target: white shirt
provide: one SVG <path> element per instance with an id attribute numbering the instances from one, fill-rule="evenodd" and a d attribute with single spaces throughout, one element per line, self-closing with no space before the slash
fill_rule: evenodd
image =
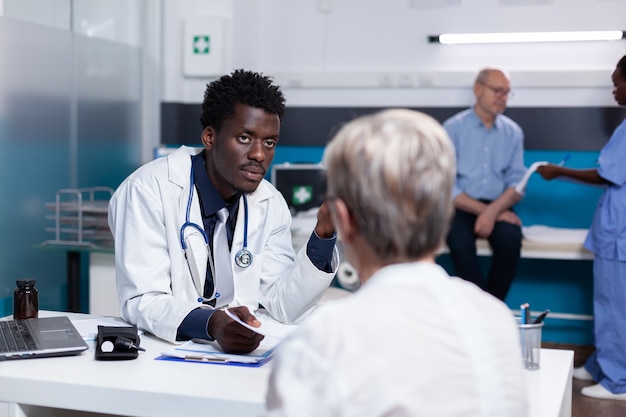
<path id="1" fill-rule="evenodd" d="M 526 387 L 517 326 L 511 312 L 505 304 L 466 281 L 450 277 L 436 264 L 422 262 L 389 266 L 379 271 L 356 293 L 344 299 L 319 307 L 281 347 L 275 359 L 268 395 L 268 416 L 375 416 L 518 417 L 527 415 Z"/>

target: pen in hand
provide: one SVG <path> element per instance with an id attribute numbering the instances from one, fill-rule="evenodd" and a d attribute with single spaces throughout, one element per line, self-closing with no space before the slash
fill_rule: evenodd
<path id="1" fill-rule="evenodd" d="M 570 157 L 569 153 L 568 155 L 567 153 L 562 160 L 558 165 L 559 166 L 563 166 L 567 161 Z"/>

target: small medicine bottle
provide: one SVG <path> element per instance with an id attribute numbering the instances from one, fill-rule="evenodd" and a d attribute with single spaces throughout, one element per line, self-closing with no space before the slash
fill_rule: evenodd
<path id="1" fill-rule="evenodd" d="M 36 280 L 17 280 L 16 283 L 17 287 L 14 291 L 13 304 L 13 313 L 14 319 L 19 319 L 38 318 L 38 290 L 35 288 Z"/>

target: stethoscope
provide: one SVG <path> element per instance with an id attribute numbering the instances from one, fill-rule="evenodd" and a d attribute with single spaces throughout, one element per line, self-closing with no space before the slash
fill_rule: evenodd
<path id="1" fill-rule="evenodd" d="M 194 277 L 194 271 L 198 272 L 195 267 L 192 267 L 188 254 L 188 249 L 184 233 L 186 228 L 190 227 L 197 230 L 201 235 L 205 243 L 212 275 L 215 281 L 215 269 L 214 262 L 209 243 L 208 237 L 204 229 L 199 225 L 190 221 L 190 213 L 192 202 L 195 182 L 194 175 L 194 171 L 192 166 L 190 173 L 190 188 L 186 210 L 185 221 L 180 230 L 180 241 L 194 283 L 198 283 L 202 282 L 201 277 Z M 246 195 L 243 193 L 244 213 L 244 229 L 243 246 L 236 254 L 234 258 L 235 264 L 241 268 L 247 268 L 253 263 L 253 255 L 248 249 L 248 208 Z M 210 301 L 220 296 L 215 286 L 212 294 L 210 298 L 204 298 L 197 284 L 196 288 L 200 296 L 197 301 L 202 302 Z"/>

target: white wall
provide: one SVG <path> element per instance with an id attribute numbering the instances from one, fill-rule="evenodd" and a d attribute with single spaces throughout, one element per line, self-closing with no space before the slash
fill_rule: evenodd
<path id="1" fill-rule="evenodd" d="M 257 70 L 274 76 L 285 92 L 290 106 L 394 106 L 452 106 L 468 104 L 473 100 L 470 87 L 476 71 L 484 65 L 502 66 L 511 72 L 516 95 L 509 106 L 567 106 L 614 105 L 610 76 L 617 60 L 626 53 L 626 41 L 531 44 L 448 46 L 427 43 L 427 36 L 445 32 L 593 30 L 610 29 L 626 30 L 626 0 L 430 0 L 425 3 L 452 4 L 435 7 L 419 7 L 420 0 L 238 0 L 222 1 L 164 0 L 164 71 L 163 102 L 200 102 L 207 79 L 183 77 L 180 64 L 182 19 L 188 16 L 215 15 L 223 17 L 228 23 L 226 32 L 229 55 L 224 59 L 224 73 L 239 67 Z"/>
<path id="2" fill-rule="evenodd" d="M 229 72 L 233 64 L 232 54 L 236 48 L 232 43 L 232 27 L 234 15 L 234 0 L 162 0 L 162 40 L 163 44 L 162 55 L 162 74 L 164 82 L 162 88 L 162 101 L 171 102 L 181 102 L 200 103 L 203 98 L 204 87 L 209 79 L 183 77 L 183 19 L 201 16 L 217 16 L 223 18 L 225 23 L 226 46 L 227 53 L 224 58 L 224 72 Z"/>

